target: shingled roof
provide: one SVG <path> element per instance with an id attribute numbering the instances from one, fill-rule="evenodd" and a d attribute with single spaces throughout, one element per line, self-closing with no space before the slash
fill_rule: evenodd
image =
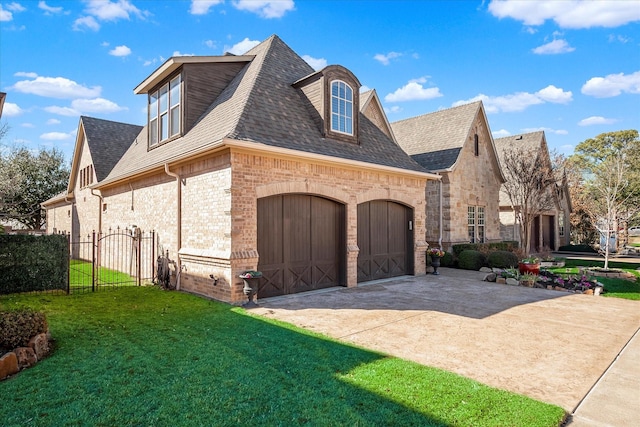
<path id="1" fill-rule="evenodd" d="M 426 169 L 430 171 L 446 170 L 452 168 L 456 162 L 459 154 L 469 134 L 478 112 L 482 107 L 481 101 L 475 102 L 391 123 L 392 129 L 398 143 L 409 155 Z"/>
<path id="2" fill-rule="evenodd" d="M 84 116 L 81 116 L 80 120 L 84 129 L 86 140 L 90 150 L 94 166 L 94 169 L 98 182 L 105 179 L 144 127 L 135 125 L 117 122 Z"/>
<path id="3" fill-rule="evenodd" d="M 426 172 L 422 167 L 408 156 L 398 145 L 361 113 L 359 117 L 360 123 L 359 144 L 347 143 L 325 138 L 311 116 L 305 104 L 300 91 L 291 85 L 316 71 L 278 37 L 274 35 L 244 54 L 255 57 L 235 77 L 205 112 L 192 129 L 181 138 L 148 151 L 146 130 L 141 132 L 105 181 L 110 182 L 198 153 L 223 146 L 225 138 L 255 143 L 257 148 L 262 145 L 282 148 L 419 172 Z"/>

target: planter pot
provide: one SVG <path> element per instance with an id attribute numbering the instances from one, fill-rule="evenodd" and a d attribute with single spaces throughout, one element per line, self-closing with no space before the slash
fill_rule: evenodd
<path id="1" fill-rule="evenodd" d="M 434 275 L 438 275 L 439 274 L 437 270 L 440 265 L 441 258 L 431 255 L 431 266 L 432 266 L 434 270 L 433 273 Z"/>
<path id="2" fill-rule="evenodd" d="M 539 275 L 540 269 L 540 264 L 531 264 L 519 263 L 519 272 L 522 274 L 532 274 Z"/>

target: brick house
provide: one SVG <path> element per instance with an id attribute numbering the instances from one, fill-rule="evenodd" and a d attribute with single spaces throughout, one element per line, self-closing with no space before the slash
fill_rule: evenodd
<path id="1" fill-rule="evenodd" d="M 553 187 L 555 207 L 537 216 L 534 220 L 531 231 L 530 246 L 532 252 L 537 252 L 546 249 L 556 250 L 561 246 L 570 244 L 570 222 L 569 218 L 572 208 L 566 176 L 559 178 L 558 183 Z M 501 162 L 505 151 L 517 147 L 522 147 L 533 152 L 538 152 L 547 162 L 551 161 L 544 131 L 535 132 L 495 139 L 495 143 Z M 518 241 L 522 245 L 519 227 L 514 211 L 519 206 L 512 206 L 508 196 L 502 188 L 500 195 L 500 224 L 502 240 Z"/>
<path id="2" fill-rule="evenodd" d="M 428 171 L 442 176 L 441 182 L 431 180 L 427 182 L 426 191 L 427 241 L 433 245 L 440 245 L 446 250 L 459 243 L 500 241 L 499 192 L 504 179 L 482 101 L 479 101 L 395 122 L 390 125 L 399 145 L 416 161 Z"/>
<path id="3" fill-rule="evenodd" d="M 439 176 L 427 172 L 397 145 L 375 90 L 360 95 L 358 78 L 346 68 L 335 64 L 316 72 L 275 34 L 243 55 L 171 57 L 133 90 L 148 97 L 148 121 L 144 127 L 84 117 L 80 121 L 68 191 L 46 202 L 48 231 L 84 232 L 135 225 L 144 230 L 157 230 L 159 251 L 167 251 L 178 264 L 180 289 L 233 303 L 246 301 L 239 273 L 252 268 L 264 273 L 258 285 L 258 298 L 293 293 L 339 285 L 354 287 L 361 282 L 403 274 L 425 274 L 425 185 Z"/>

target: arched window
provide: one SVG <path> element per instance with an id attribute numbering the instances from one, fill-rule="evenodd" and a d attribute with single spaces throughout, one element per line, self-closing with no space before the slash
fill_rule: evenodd
<path id="1" fill-rule="evenodd" d="M 331 130 L 337 132 L 353 135 L 353 90 L 348 84 L 342 81 L 336 80 L 331 83 Z"/>

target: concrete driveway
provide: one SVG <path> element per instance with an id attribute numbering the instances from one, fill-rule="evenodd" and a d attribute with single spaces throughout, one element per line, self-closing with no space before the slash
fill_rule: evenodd
<path id="1" fill-rule="evenodd" d="M 439 276 L 404 277 L 365 285 L 355 288 L 339 288 L 260 300 L 260 308 L 251 309 L 251 313 L 280 320 L 370 349 L 460 374 L 488 385 L 526 395 L 536 399 L 558 405 L 571 413 L 602 375 L 640 326 L 640 302 L 481 282 L 484 273 L 442 268 Z"/>

